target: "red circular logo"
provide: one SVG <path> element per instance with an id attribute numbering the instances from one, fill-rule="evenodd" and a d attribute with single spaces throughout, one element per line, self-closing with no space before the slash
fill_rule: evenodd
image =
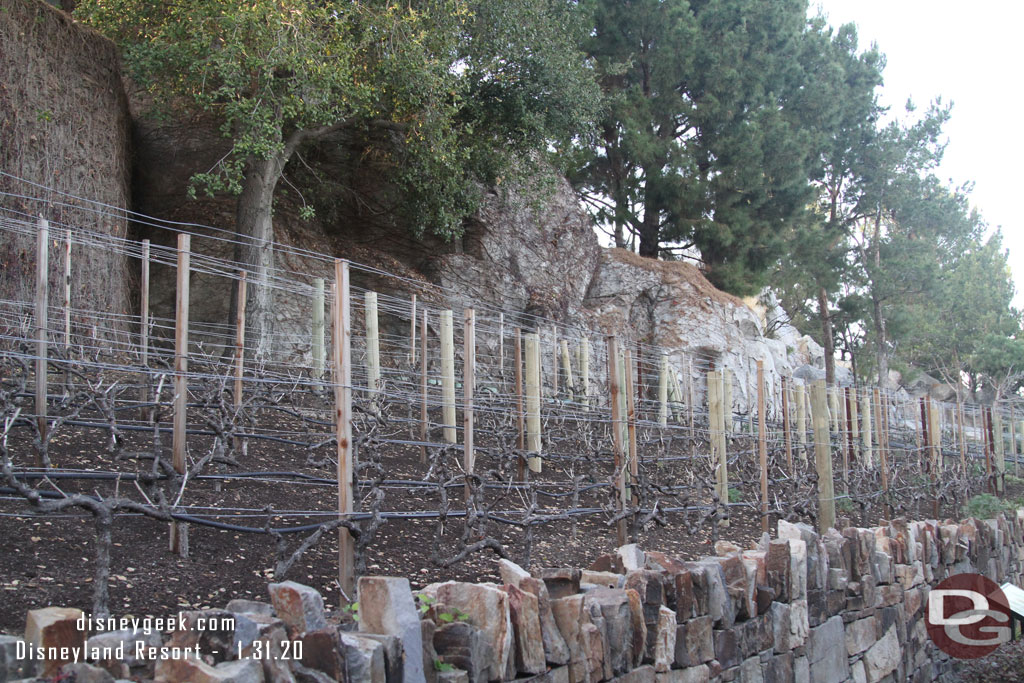
<path id="1" fill-rule="evenodd" d="M 925 617 L 928 634 L 937 647 L 951 656 L 962 659 L 972 659 L 988 655 L 1001 644 L 1010 640 L 1012 623 L 1007 599 L 998 585 L 983 575 L 972 573 L 965 573 L 951 576 L 942 581 L 929 593 Z"/>

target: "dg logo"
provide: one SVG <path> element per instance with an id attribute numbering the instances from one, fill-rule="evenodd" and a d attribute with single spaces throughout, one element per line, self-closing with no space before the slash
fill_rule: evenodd
<path id="1" fill-rule="evenodd" d="M 929 594 L 925 619 L 928 633 L 933 642 L 943 651 L 956 658 L 967 659 L 979 658 L 989 654 L 1001 644 L 1009 641 L 1012 636 L 1010 610 L 1006 596 L 998 585 L 986 577 L 975 573 L 965 573 L 948 577 L 937 585 Z"/>

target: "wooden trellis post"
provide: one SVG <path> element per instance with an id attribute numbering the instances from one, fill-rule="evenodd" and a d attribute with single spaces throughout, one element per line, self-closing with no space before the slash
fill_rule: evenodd
<path id="1" fill-rule="evenodd" d="M 922 404 L 923 409 L 922 418 L 926 423 L 925 433 L 925 443 L 928 450 L 929 469 L 932 486 L 933 516 L 938 518 L 940 510 L 937 489 L 941 464 L 940 452 L 937 445 L 940 441 L 940 435 L 936 428 L 936 411 L 930 397 L 924 397 Z"/>
<path id="2" fill-rule="evenodd" d="M 851 426 L 851 430 L 852 444 L 850 452 L 851 462 L 859 459 L 860 433 L 858 391 L 856 387 L 848 388 L 848 396 L 850 400 Z"/>
<path id="3" fill-rule="evenodd" d="M 715 472 L 716 488 L 716 494 L 721 502 L 726 505 L 729 501 L 728 492 L 728 474 L 727 456 L 725 450 L 725 432 L 723 400 L 724 391 L 722 373 L 717 371 L 709 371 L 707 375 L 707 393 L 709 421 L 709 439 L 711 447 L 712 461 L 712 466 Z"/>
<path id="4" fill-rule="evenodd" d="M 693 371 L 692 358 L 688 356 L 687 361 L 687 368 L 688 401 L 689 425 L 694 445 L 696 442 L 694 409 L 695 405 L 695 392 L 693 382 Z"/>
<path id="5" fill-rule="evenodd" d="M 890 419 L 890 413 L 889 400 L 886 394 L 880 392 L 880 415 L 879 417 L 882 429 L 881 435 L 880 452 L 882 459 L 883 470 L 887 462 L 890 443 L 889 439 Z"/>
<path id="6" fill-rule="evenodd" d="M 71 339 L 71 293 L 72 289 L 71 282 L 72 238 L 71 228 L 66 229 L 64 256 L 64 346 L 66 355 L 70 353 Z"/>
<path id="7" fill-rule="evenodd" d="M 837 392 L 839 391 L 839 387 L 828 387 L 827 391 L 828 395 L 828 407 L 831 423 L 831 431 L 834 433 L 840 433 L 840 414 L 839 401 Z"/>
<path id="8" fill-rule="evenodd" d="M 888 480 L 887 457 L 884 438 L 883 438 L 885 419 L 883 416 L 886 413 L 881 394 L 880 389 L 876 388 L 873 391 L 876 415 L 875 416 L 876 439 L 879 449 L 879 457 L 881 472 L 881 481 L 882 489 L 885 500 L 886 514 L 889 515 L 888 492 Z"/>
<path id="9" fill-rule="evenodd" d="M 871 394 L 867 387 L 861 393 L 861 411 L 862 427 L 861 431 L 863 439 L 863 456 L 862 460 L 865 467 L 870 468 L 873 466 L 872 422 L 871 398 Z"/>
<path id="10" fill-rule="evenodd" d="M 190 234 L 179 234 L 177 242 L 177 272 L 176 295 L 174 394 L 172 448 L 172 466 L 176 473 L 183 475 L 186 471 L 186 449 L 188 348 L 189 328 Z M 171 522 L 170 550 L 184 557 L 188 557 L 188 546 L 187 525 L 183 523 Z"/>
<path id="11" fill-rule="evenodd" d="M 525 419 L 523 403 L 523 361 L 521 328 L 516 327 L 514 342 L 514 377 L 516 397 L 516 418 L 518 435 L 517 446 L 521 453 L 525 451 Z M 520 457 L 517 468 L 518 480 L 524 482 L 526 465 L 524 458 Z"/>
<path id="12" fill-rule="evenodd" d="M 958 390 L 957 394 L 956 413 L 956 424 L 957 440 L 960 453 L 960 459 L 962 471 L 966 474 L 967 470 L 966 455 L 967 450 L 966 445 L 963 407 Z"/>
<path id="13" fill-rule="evenodd" d="M 1017 430 L 1017 436 L 1014 437 L 1014 441 L 1017 442 L 1017 438 L 1020 437 L 1020 444 L 1017 448 L 1017 455 L 1019 456 L 1024 455 L 1024 421 L 1018 420 L 1014 420 L 1014 426 Z M 1014 458 L 1014 476 L 1019 476 L 1018 471 L 1018 462 L 1021 458 Z M 1012 427 L 1010 431 L 1014 431 Z"/>
<path id="14" fill-rule="evenodd" d="M 722 393 L 721 398 L 721 410 L 725 413 L 724 428 L 724 435 L 730 434 L 734 431 L 733 416 L 733 374 L 727 367 L 721 370 Z"/>
<path id="15" fill-rule="evenodd" d="M 926 400 L 925 396 L 919 399 L 919 437 L 917 445 L 918 447 L 918 461 L 920 467 L 922 456 L 922 451 L 930 448 L 929 428 L 927 415 Z M 932 457 L 929 449 L 928 459 Z"/>
<path id="16" fill-rule="evenodd" d="M 364 315 L 367 361 L 367 398 L 375 408 L 380 402 L 381 377 L 377 293 L 368 290 L 364 295 L 365 308 Z"/>
<path id="17" fill-rule="evenodd" d="M 972 405 L 970 410 L 971 422 L 971 431 L 982 450 L 981 456 L 986 457 L 985 444 L 986 442 L 984 434 L 984 416 L 982 412 L 981 418 L 982 420 L 981 431 L 979 434 L 979 413 L 984 409 L 977 405 Z"/>
<path id="18" fill-rule="evenodd" d="M 613 445 L 614 453 L 615 482 L 620 512 L 627 508 L 627 497 L 625 467 L 625 452 L 622 435 L 622 409 L 619 401 L 621 390 L 619 379 L 618 344 L 615 336 L 609 336 L 607 340 L 608 370 L 611 411 Z M 621 546 L 627 543 L 627 531 L 626 522 L 624 518 L 616 522 L 617 544 Z"/>
<path id="19" fill-rule="evenodd" d="M 631 349 L 627 347 L 624 352 L 625 356 L 623 365 L 625 372 L 625 388 L 624 392 L 626 404 L 626 421 L 628 440 L 628 461 L 629 477 L 627 489 L 627 496 L 633 499 L 638 504 L 638 494 L 634 488 L 638 478 L 637 444 L 636 439 L 636 406 L 634 390 L 632 355 Z"/>
<path id="20" fill-rule="evenodd" d="M 235 347 L 234 370 L 235 377 L 234 381 L 233 404 L 236 415 L 240 412 L 243 402 L 243 380 L 244 374 L 246 309 L 247 289 L 246 271 L 239 271 L 239 281 L 237 287 L 236 334 Z M 233 446 L 236 451 L 246 453 L 246 441 L 239 437 L 235 437 Z"/>
<path id="21" fill-rule="evenodd" d="M 794 468 L 792 446 L 791 432 L 790 411 L 791 407 L 790 396 L 791 388 L 788 383 L 787 378 L 783 376 L 781 380 L 782 407 L 784 440 L 786 456 L 787 469 L 791 476 L 794 474 Z"/>
<path id="22" fill-rule="evenodd" d="M 1010 446 L 1010 454 L 1013 458 L 1014 464 L 1014 475 L 1017 476 L 1017 466 L 1018 462 L 1017 453 L 1017 442 L 1015 430 L 1015 411 L 1014 406 L 1011 402 L 1008 427 L 1008 434 Z"/>
<path id="23" fill-rule="evenodd" d="M 824 380 L 819 380 L 812 385 L 811 394 L 814 435 L 815 459 L 818 478 L 819 514 L 819 532 L 823 534 L 831 527 L 835 526 L 835 498 L 830 443 L 829 422 L 828 417 L 826 388 Z"/>
<path id="24" fill-rule="evenodd" d="M 806 463 L 808 459 L 807 454 L 807 406 L 804 383 L 802 381 L 794 386 L 797 417 L 796 419 L 797 440 L 799 444 L 798 452 L 801 462 Z"/>
<path id="25" fill-rule="evenodd" d="M 854 431 L 850 392 L 850 388 L 846 387 L 845 389 L 841 389 L 840 400 L 842 401 L 841 405 L 845 407 L 845 433 L 842 464 L 843 472 L 842 472 L 844 492 L 848 494 L 848 480 L 849 464 L 854 448 Z"/>
<path id="26" fill-rule="evenodd" d="M 347 261 L 335 260 L 335 288 L 333 325 L 332 363 L 334 367 L 337 457 L 338 505 L 339 517 L 350 519 L 354 508 L 352 434 L 351 421 L 352 411 L 351 360 L 351 314 L 349 265 Z M 355 601 L 355 557 L 354 540 L 348 528 L 341 526 L 339 530 L 339 584 L 341 589 L 343 606 Z"/>
<path id="27" fill-rule="evenodd" d="M 763 360 L 757 360 L 757 399 L 758 421 L 758 446 L 760 466 L 760 480 L 762 531 L 766 533 L 769 532 L 768 499 L 767 431 L 765 412 L 764 379 Z"/>
<path id="28" fill-rule="evenodd" d="M 566 386 L 569 397 L 575 401 L 576 391 L 567 339 L 562 339 L 560 342 L 561 355 L 563 370 L 566 380 Z"/>
<path id="29" fill-rule="evenodd" d="M 999 411 L 998 404 L 994 404 L 991 410 L 992 420 L 992 428 L 994 436 L 995 470 L 996 478 L 995 482 L 996 488 L 996 493 L 1001 495 L 1004 491 L 1005 461 L 1004 438 L 1002 426 L 1002 417 Z"/>
<path id="30" fill-rule="evenodd" d="M 36 352 L 35 365 L 35 407 L 36 421 L 41 445 L 46 442 L 48 431 L 47 407 L 48 369 L 48 264 L 49 241 L 48 234 L 49 228 L 47 219 L 40 217 L 37 222 L 37 265 L 36 274 L 35 323 Z M 43 451 L 41 447 L 37 452 L 37 463 L 40 468 L 44 466 Z"/>
<path id="31" fill-rule="evenodd" d="M 442 391 L 442 416 L 444 441 L 449 444 L 456 444 L 456 426 L 455 383 L 453 315 L 452 310 L 445 310 L 441 312 L 440 324 Z"/>
<path id="32" fill-rule="evenodd" d="M 324 376 L 326 356 L 325 349 L 325 282 L 323 278 L 315 278 L 313 282 L 312 331 L 311 349 L 312 353 L 313 379 L 317 382 L 321 381 Z"/>
<path id="33" fill-rule="evenodd" d="M 756 435 L 759 425 L 755 427 L 756 419 L 756 398 L 759 391 L 755 391 L 756 373 L 756 367 L 757 361 L 755 361 L 753 373 L 748 366 L 747 404 L 748 422 L 747 427 L 749 432 L 752 437 Z"/>
<path id="34" fill-rule="evenodd" d="M 464 312 L 464 355 L 463 372 L 464 406 L 463 411 L 464 469 L 467 475 L 472 476 L 474 472 L 475 460 L 473 433 L 474 421 L 473 407 L 475 376 L 475 311 L 471 308 L 466 308 Z M 469 503 L 471 495 L 471 488 L 468 480 L 464 488 L 465 502 Z"/>
<path id="35" fill-rule="evenodd" d="M 526 413 L 526 449 L 529 454 L 528 461 L 528 467 L 531 472 L 542 472 L 541 447 L 541 424 L 540 413 L 541 391 L 541 369 L 540 339 L 538 333 L 530 333 L 525 336 L 525 363 Z"/>
<path id="36" fill-rule="evenodd" d="M 666 428 L 668 419 L 668 395 L 669 379 L 668 375 L 669 369 L 669 362 L 667 353 L 662 353 L 660 366 L 658 392 L 659 404 L 659 425 Z"/>
<path id="37" fill-rule="evenodd" d="M 684 402 L 689 407 L 692 403 L 692 395 L 685 398 L 682 389 L 679 379 L 679 373 L 676 368 L 675 364 L 669 361 L 668 366 L 668 394 L 669 408 L 668 413 L 669 417 L 683 424 L 685 415 L 683 409 Z M 688 377 L 687 379 L 687 391 L 692 393 L 692 386 Z"/>
<path id="38" fill-rule="evenodd" d="M 984 447 L 987 483 L 988 493 L 993 493 L 993 440 L 992 429 L 991 408 L 986 406 L 981 406 L 982 414 Z"/>
<path id="39" fill-rule="evenodd" d="M 552 357 L 552 379 L 552 398 L 557 399 L 559 392 L 559 357 L 560 353 L 557 328 L 552 326 Z"/>
<path id="40" fill-rule="evenodd" d="M 426 464 L 428 459 L 426 445 L 428 433 L 428 311 L 425 306 L 422 312 L 422 322 L 420 334 L 420 392 L 421 396 L 420 407 L 420 425 L 419 434 L 421 443 L 420 448 L 420 457 L 421 463 Z"/>
<path id="41" fill-rule="evenodd" d="M 140 402 L 142 402 L 141 419 L 148 421 L 153 412 L 147 405 L 150 401 L 150 380 L 148 372 L 149 318 L 150 264 L 150 239 L 142 242 L 141 262 L 140 317 L 140 344 L 141 362 L 144 375 L 141 382 Z"/>

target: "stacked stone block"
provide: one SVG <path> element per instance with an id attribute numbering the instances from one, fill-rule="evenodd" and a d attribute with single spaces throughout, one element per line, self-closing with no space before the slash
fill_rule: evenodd
<path id="1" fill-rule="evenodd" d="M 29 612 L 25 640 L 47 646 L 129 643 L 142 639 L 149 646 L 199 647 L 203 656 L 147 661 L 26 662 L 15 659 L 19 639 L 0 635 L 0 678 L 72 674 L 79 680 L 233 681 L 238 682 L 348 681 L 376 683 L 526 681 L 537 683 L 700 683 L 713 681 L 838 683 L 952 680 L 953 662 L 929 640 L 924 621 L 930 587 L 952 574 L 974 572 L 1020 585 L 1024 553 L 1024 509 L 1011 518 L 950 522 L 894 520 L 874 529 L 845 526 L 820 535 L 807 525 L 779 521 L 777 537 L 748 550 L 720 543 L 717 556 L 688 561 L 630 545 L 597 559 L 590 568 L 540 568 L 531 573 L 507 560 L 499 561 L 501 584 L 436 583 L 413 595 L 406 578 L 364 577 L 359 580 L 359 620 L 346 622 L 326 613 L 321 595 L 312 588 L 291 582 L 270 585 L 270 604 L 236 599 L 224 609 L 184 613 L 184 629 L 165 635 L 122 632 L 90 636 L 75 629 L 76 610 L 49 608 Z M 276 643 L 288 639 L 304 643 L 302 660 L 252 659 L 253 651 L 281 653 Z M 234 618 L 232 631 L 200 631 L 195 624 L 229 616 Z"/>

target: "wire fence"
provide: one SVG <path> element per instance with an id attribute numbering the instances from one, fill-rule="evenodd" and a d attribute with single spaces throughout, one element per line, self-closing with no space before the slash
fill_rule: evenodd
<path id="1" fill-rule="evenodd" d="M 1008 462 L 1016 475 L 1024 428 L 1020 406 L 938 402 L 862 386 L 826 387 L 770 372 L 738 380 L 712 355 L 656 346 L 645 340 L 479 304 L 469 313 L 448 308 L 462 294 L 347 261 L 351 273 L 382 285 L 381 292 L 333 281 L 337 258 L 275 243 L 276 266 L 259 279 L 230 255 L 246 241 L 233 233 L 204 226 L 171 224 L 23 182 L 24 194 L 0 194 L 0 240 L 41 245 L 33 260 L 47 265 L 32 287 L 9 288 L 0 302 L 0 389 L 3 515 L 23 515 L 24 504 L 53 515 L 136 516 L 276 536 L 280 574 L 327 531 L 341 529 L 353 546 L 352 571 L 359 573 L 365 548 L 381 525 L 419 519 L 437 523 L 431 560 L 446 567 L 480 551 L 509 552 L 493 530 L 498 524 L 518 531 L 517 547 L 527 565 L 535 533 L 596 518 L 623 542 L 659 525 L 709 529 L 714 539 L 737 515 L 833 522 L 837 512 L 861 521 L 930 508 L 937 517 L 981 490 L 1003 491 Z M 192 296 L 230 298 L 244 278 L 249 291 L 264 286 L 274 307 L 290 313 L 255 336 L 235 319 L 189 319 L 149 300 L 172 301 L 169 287 L 183 252 L 172 244 L 175 234 L 188 234 Z M 70 263 L 96 250 L 117 256 L 128 272 L 108 274 L 151 294 L 144 303 L 134 290 L 135 310 L 96 309 L 69 281 Z M 209 505 L 201 492 L 226 484 L 273 488 L 286 501 L 291 490 L 334 489 L 351 500 L 351 508 L 274 509 Z M 152 237 L 146 242 L 44 218 L 56 206 L 73 206 L 105 220 L 129 220 Z M 75 442 L 96 444 L 98 457 L 70 457 Z M 339 413 L 352 427 L 352 444 L 338 434 Z M 334 315 L 343 301 L 350 311 L 347 328 Z M 341 330 L 351 345 L 337 348 L 331 330 Z M 283 539 L 295 533 L 308 535 L 296 549 Z M 184 323 L 188 328 L 188 347 L 175 344 Z M 150 269 L 167 269 L 160 278 L 146 279 Z M 351 411 L 338 401 L 350 391 Z"/>

